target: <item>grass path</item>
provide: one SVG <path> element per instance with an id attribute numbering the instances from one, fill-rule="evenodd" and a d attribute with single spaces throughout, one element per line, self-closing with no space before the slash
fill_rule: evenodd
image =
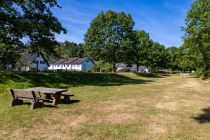
<path id="1" fill-rule="evenodd" d="M 210 139 L 210 87 L 208 81 L 203 81 L 199 79 L 192 78 L 186 75 L 177 75 L 154 77 L 143 77 L 130 73 L 120 75 L 129 78 L 116 80 L 108 79 L 100 86 L 100 82 L 86 85 L 84 83 L 79 86 L 74 86 L 70 83 L 62 83 L 70 87 L 70 91 L 76 95 L 73 99 L 76 103 L 65 105 L 60 105 L 55 108 L 51 108 L 47 107 L 30 111 L 28 105 L 9 107 L 9 97 L 5 91 L 0 96 L 0 139 L 65 139 L 138 139 L 153 140 L 172 139 L 197 139 L 206 140 Z M 11 85 L 21 87 L 21 83 L 10 81 L 0 85 L 0 90 L 4 91 L 5 87 Z M 28 81 L 23 87 L 32 86 Z M 100 81 L 100 78 L 96 80 Z"/>

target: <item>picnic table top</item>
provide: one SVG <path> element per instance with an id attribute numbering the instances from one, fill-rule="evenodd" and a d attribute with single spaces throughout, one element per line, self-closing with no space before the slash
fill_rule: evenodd
<path id="1" fill-rule="evenodd" d="M 32 88 L 28 88 L 28 90 L 39 91 L 37 92 L 46 93 L 53 93 L 53 94 L 67 91 L 69 90 L 67 89 L 53 88 L 39 87 L 34 87 Z"/>

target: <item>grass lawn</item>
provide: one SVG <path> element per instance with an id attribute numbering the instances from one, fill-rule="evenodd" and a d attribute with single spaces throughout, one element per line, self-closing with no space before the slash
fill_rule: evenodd
<path id="1" fill-rule="evenodd" d="M 66 72 L 62 73 L 26 73 L 18 74 L 0 73 L 0 140 L 17 139 L 98 139 L 143 139 L 147 140 L 166 139 L 210 139 L 210 89 L 209 82 L 196 79 L 186 75 L 171 75 L 145 76 L 137 75 L 132 73 L 114 74 L 101 74 L 73 73 Z M 29 105 L 25 105 L 10 107 L 10 97 L 6 90 L 8 87 L 19 88 L 36 87 L 34 86 L 69 88 L 70 93 L 76 94 L 72 99 L 72 103 L 67 105 L 63 104 L 53 107 L 47 107 L 31 110 Z"/>

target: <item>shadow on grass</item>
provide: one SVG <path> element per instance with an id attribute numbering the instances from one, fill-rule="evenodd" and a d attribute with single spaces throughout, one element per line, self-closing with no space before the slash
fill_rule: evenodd
<path id="1" fill-rule="evenodd" d="M 58 107 L 53 105 L 52 106 L 52 102 L 44 102 L 43 107 L 52 108 Z M 80 102 L 80 100 L 70 100 L 70 102 L 68 103 L 64 103 L 64 101 L 63 101 L 57 105 L 62 104 L 75 104 Z M 24 101 L 22 105 L 31 105 L 31 102 L 28 102 Z"/>
<path id="2" fill-rule="evenodd" d="M 192 118 L 195 119 L 197 122 L 202 123 L 210 123 L 210 106 L 209 108 L 205 108 L 202 110 L 203 112 L 204 113 L 197 116 Z"/>
<path id="3" fill-rule="evenodd" d="M 71 99 L 69 103 L 65 103 L 62 99 L 62 102 L 58 104 L 76 104 L 80 102 L 80 100 L 75 100 Z"/>
<path id="4" fill-rule="evenodd" d="M 164 73 L 134 73 L 135 75 L 143 77 L 152 78 L 164 78 L 166 76 L 170 76 L 170 74 Z"/>
<path id="5" fill-rule="evenodd" d="M 145 84 L 149 82 L 154 82 L 151 80 L 135 79 L 125 76 L 117 74 L 112 74 L 110 73 L 106 74 L 92 73 L 72 72 L 58 72 L 40 73 L 36 73 L 28 72 L 26 73 L 0 73 L 0 84 L 7 84 L 7 82 L 11 81 L 16 83 L 27 82 L 30 87 L 35 87 L 39 86 L 46 87 L 54 87 L 65 88 L 73 86 L 82 86 L 86 85 L 95 86 L 117 86 L 131 84 Z"/>

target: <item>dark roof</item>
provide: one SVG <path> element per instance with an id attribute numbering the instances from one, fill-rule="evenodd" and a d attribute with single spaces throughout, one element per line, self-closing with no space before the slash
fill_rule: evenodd
<path id="1" fill-rule="evenodd" d="M 81 64 L 88 59 L 89 60 L 93 62 L 94 63 L 91 59 L 87 58 L 83 58 L 73 57 L 74 58 L 65 59 L 61 59 L 51 63 L 52 64 Z"/>
<path id="2" fill-rule="evenodd" d="M 81 64 L 82 63 L 88 59 L 90 58 L 78 58 L 76 59 L 71 63 L 74 64 Z"/>
<path id="3" fill-rule="evenodd" d="M 42 53 L 32 53 L 26 52 L 21 54 L 21 58 L 20 58 L 18 63 L 20 63 L 28 65 L 32 64 L 35 59 L 36 59 L 37 55 L 41 55 L 49 67 L 49 64 L 47 60 Z"/>

